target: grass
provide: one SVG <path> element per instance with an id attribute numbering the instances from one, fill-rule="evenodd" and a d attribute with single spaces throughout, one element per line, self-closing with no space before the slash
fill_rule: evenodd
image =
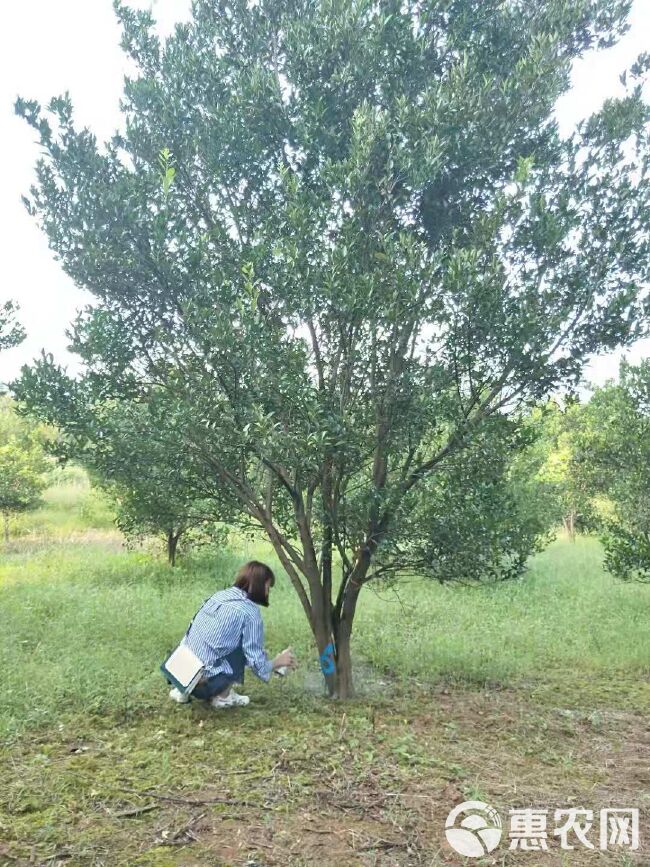
<path id="1" fill-rule="evenodd" d="M 562 536 L 544 552 L 531 560 L 528 571 L 519 581 L 478 588 L 439 587 L 416 582 L 399 589 L 397 593 L 367 599 L 360 612 L 357 629 L 363 636 L 362 652 L 374 665 L 421 678 L 454 677 L 464 681 L 512 683 L 525 678 L 548 675 L 549 670 L 570 670 L 578 674 L 618 673 L 646 675 L 650 672 L 650 644 L 646 639 L 650 614 L 650 587 L 620 583 L 603 571 L 600 545 L 592 538 L 579 538 L 572 544 Z"/>
<path id="2" fill-rule="evenodd" d="M 65 540 L 68 536 L 89 530 L 110 530 L 114 528 L 114 513 L 108 498 L 90 484 L 87 474 L 79 468 L 72 467 L 65 469 L 56 469 L 52 471 L 52 484 L 42 495 L 42 505 L 35 510 L 17 515 L 10 520 L 11 535 L 30 543 Z"/>
<path id="3" fill-rule="evenodd" d="M 43 510 L 0 557 L 0 743 L 0 865 L 21 863 L 86 865 L 303 864 L 460 864 L 443 841 L 444 817 L 454 803 L 467 798 L 487 799 L 505 814 L 510 806 L 648 805 L 647 712 L 650 705 L 650 587 L 617 583 L 602 571 L 600 546 L 592 539 L 559 540 L 534 559 L 521 581 L 487 588 L 451 588 L 415 581 L 376 593 L 366 588 L 360 604 L 354 646 L 359 698 L 342 706 L 325 700 L 308 629 L 291 587 L 264 542 L 187 556 L 175 570 L 149 551 L 124 549 L 102 510 L 97 521 L 82 510 L 91 489 L 67 482 L 48 492 Z M 196 702 L 184 709 L 167 702 L 158 663 L 179 639 L 196 608 L 214 589 L 229 584 L 238 565 L 247 557 L 265 558 L 281 576 L 264 616 L 270 650 L 293 644 L 302 662 L 297 675 L 269 687 L 250 682 L 251 707 L 218 717 Z M 641 852 L 545 854 L 543 865 L 644 864 Z M 516 859 L 502 846 L 499 865 L 541 863 Z"/>
<path id="4" fill-rule="evenodd" d="M 281 571 L 265 545 L 239 551 L 219 551 L 186 560 L 174 571 L 148 552 L 106 549 L 83 540 L 75 544 L 46 546 L 35 553 L 22 549 L 0 560 L 0 662 L 4 675 L 4 701 L 0 711 L 0 737 L 57 720 L 63 712 L 102 712 L 128 704 L 153 708 L 158 702 L 162 683 L 157 665 L 182 635 L 191 616 L 204 598 L 231 582 L 237 567 L 245 558 L 259 555 Z M 579 539 L 574 545 L 561 539 L 534 560 L 522 581 L 488 588 L 449 588 L 416 581 L 384 594 L 366 590 L 356 625 L 354 655 L 378 671 L 431 685 L 443 680 L 480 685 L 510 685 L 615 675 L 628 681 L 646 677 L 650 671 L 650 644 L 646 638 L 650 613 L 650 587 L 617 583 L 601 570 L 599 545 L 591 539 Z M 277 649 L 292 643 L 304 663 L 298 677 L 291 681 L 298 690 L 320 682 L 305 618 L 286 578 L 280 579 L 265 617 L 269 646 Z M 646 686 L 642 680 L 629 694 L 633 701 Z"/>

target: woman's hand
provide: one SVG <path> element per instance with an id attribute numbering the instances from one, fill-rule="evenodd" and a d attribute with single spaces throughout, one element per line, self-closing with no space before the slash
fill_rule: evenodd
<path id="1" fill-rule="evenodd" d="M 273 668 L 275 670 L 282 668 L 287 668 L 291 670 L 295 669 L 297 665 L 297 660 L 291 647 L 289 647 L 275 657 L 272 662 Z"/>

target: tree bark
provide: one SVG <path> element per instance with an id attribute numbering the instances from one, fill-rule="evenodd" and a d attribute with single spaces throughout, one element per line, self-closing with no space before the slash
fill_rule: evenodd
<path id="1" fill-rule="evenodd" d="M 330 456 L 325 464 L 322 480 L 323 518 L 323 535 L 321 551 L 321 561 L 323 604 L 326 610 L 331 610 L 332 598 L 332 552 L 333 540 L 332 517 L 332 460 Z M 327 631 L 331 632 L 331 625 L 327 623 Z"/>
<path id="2" fill-rule="evenodd" d="M 340 627 L 336 648 L 337 697 L 342 700 L 350 699 L 354 694 L 354 689 L 352 663 L 350 644 L 352 623 L 350 622 L 349 626 L 344 622 Z"/>
<path id="3" fill-rule="evenodd" d="M 388 516 L 377 522 L 377 515 L 373 514 L 369 524 L 366 542 L 359 548 L 353 568 L 344 574 L 335 605 L 332 600 L 332 561 L 333 531 L 331 511 L 332 483 L 330 466 L 324 467 L 324 485 L 330 508 L 325 503 L 324 526 L 320 563 L 317 558 L 311 530 L 311 503 L 308 496 L 306 509 L 302 491 L 277 467 L 265 460 L 266 465 L 276 473 L 289 492 L 294 504 L 295 516 L 302 546 L 302 553 L 294 548 L 275 525 L 268 511 L 254 497 L 238 479 L 215 462 L 215 470 L 232 484 L 248 511 L 266 532 L 298 595 L 310 625 L 318 651 L 321 669 L 329 696 L 333 698 L 350 698 L 353 693 L 353 684 L 350 642 L 357 599 L 369 569 L 370 561 L 386 529 Z"/>
<path id="4" fill-rule="evenodd" d="M 321 669 L 329 698 L 338 698 L 338 683 L 336 657 L 336 649 L 332 634 L 328 631 L 330 622 L 325 617 L 323 612 L 319 610 L 318 615 L 314 614 L 313 633 L 318 650 Z"/>
<path id="5" fill-rule="evenodd" d="M 320 611 L 320 617 L 315 618 L 314 635 L 319 654 L 320 664 L 328 695 L 331 699 L 346 699 L 352 697 L 353 693 L 352 661 L 350 652 L 351 622 L 341 622 L 335 613 L 327 621 Z M 328 632 L 331 625 L 332 632 Z"/>
<path id="6" fill-rule="evenodd" d="M 167 552 L 168 562 L 171 567 L 174 567 L 176 563 L 176 556 L 178 543 L 181 533 L 170 530 L 167 535 Z"/>

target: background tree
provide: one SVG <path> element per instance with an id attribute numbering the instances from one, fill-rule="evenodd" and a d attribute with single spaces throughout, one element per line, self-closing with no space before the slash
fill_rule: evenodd
<path id="1" fill-rule="evenodd" d="M 16 319 L 17 307 L 12 301 L 8 301 L 0 305 L 0 350 L 11 348 L 24 340 L 25 334 L 24 330 Z"/>
<path id="2" fill-rule="evenodd" d="M 501 0 L 342 2 L 195 0 L 191 19 L 161 43 L 149 14 L 117 5 L 125 49 L 138 70 L 124 92 L 125 131 L 100 148 L 91 132 L 75 128 L 70 99 L 54 98 L 45 113 L 37 103 L 20 99 L 16 110 L 36 129 L 45 152 L 28 202 L 68 275 L 95 295 L 95 303 L 75 325 L 74 347 L 84 362 L 95 399 L 139 400 L 177 438 L 197 474 L 211 478 L 221 497 L 266 531 L 302 603 L 317 643 L 329 690 L 344 696 L 352 691 L 350 641 L 360 591 L 372 578 L 409 567 L 390 555 L 412 530 L 411 515 L 426 502 L 427 480 L 455 476 L 463 453 L 507 416 L 577 378 L 587 355 L 635 338 L 640 333 L 638 288 L 648 276 L 648 112 L 640 90 L 646 59 L 629 71 L 627 96 L 609 101 L 569 139 L 561 140 L 553 114 L 556 99 L 568 88 L 571 61 L 585 50 L 609 45 L 625 30 L 626 0 L 537 0 L 504 4 Z M 413 565 L 435 577 L 438 563 L 426 564 L 416 549 Z M 46 385 L 52 370 L 42 363 L 37 372 Z"/>
<path id="3" fill-rule="evenodd" d="M 15 412 L 13 401 L 7 396 L 0 396 L 0 512 L 3 518 L 3 529 L 5 543 L 9 541 L 10 518 L 14 515 L 37 507 L 40 502 L 40 495 L 46 484 L 45 472 L 48 466 L 42 443 L 46 434 L 44 429 L 18 416 Z"/>
<path id="4" fill-rule="evenodd" d="M 586 409 L 586 423 L 578 437 L 575 461 L 577 474 L 584 478 L 595 494 L 605 495 L 613 508 L 601 516 L 600 529 L 605 551 L 605 567 L 619 578 L 650 581 L 650 360 L 644 360 L 637 367 L 622 361 L 618 381 L 596 389 Z"/>
<path id="5" fill-rule="evenodd" d="M 533 446 L 540 433 L 534 424 L 523 424 L 499 416 L 483 427 L 466 447 L 448 459 L 445 473 L 432 474 L 425 479 L 400 525 L 400 532 L 388 535 L 377 560 L 387 564 L 386 574 L 424 573 L 441 582 L 501 581 L 521 575 L 531 553 L 542 549 L 548 542 L 558 518 L 556 493 L 552 486 L 540 481 L 535 474 L 542 460 L 533 467 L 531 459 Z M 384 575 L 383 568 L 378 561 L 374 569 L 375 578 Z"/>
<path id="6" fill-rule="evenodd" d="M 146 534 L 163 536 L 169 564 L 175 566 L 179 542 L 189 531 L 202 531 L 203 540 L 218 538 L 219 532 L 214 523 L 214 495 L 207 497 L 201 491 L 202 479 L 192 475 L 192 465 L 185 460 L 183 446 L 168 428 L 155 424 L 148 407 L 135 401 L 95 400 L 87 383 L 68 380 L 63 370 L 55 368 L 48 359 L 50 375 L 46 390 L 41 389 L 42 382 L 28 368 L 24 373 L 21 386 L 39 412 L 41 419 L 57 427 L 61 434 L 53 444 L 53 452 L 59 461 L 78 463 L 86 469 L 95 483 L 111 496 L 117 507 L 116 523 L 128 538 L 140 537 Z"/>
<path id="7" fill-rule="evenodd" d="M 0 352 L 18 345 L 25 338 L 25 332 L 21 325 L 17 322 L 16 317 L 17 307 L 13 302 L 9 301 L 0 304 Z M 0 380 L 0 395 L 6 392 L 6 385 Z"/>
<path id="8" fill-rule="evenodd" d="M 149 534 L 163 537 L 169 564 L 175 566 L 179 543 L 191 531 L 202 530 L 205 536 L 216 535 L 214 523 L 214 503 L 201 499 L 200 480 L 191 476 L 191 468 L 184 460 L 181 448 L 153 429 L 147 410 L 134 402 L 121 404 L 112 401 L 94 408 L 92 414 L 93 428 L 86 432 L 84 447 L 79 449 L 79 439 L 68 439 L 68 446 L 73 445 L 72 453 L 91 473 L 93 477 L 117 504 L 117 524 L 129 539 Z"/>
<path id="9" fill-rule="evenodd" d="M 167 475 L 167 467 L 160 467 L 153 476 L 143 484 L 139 481 L 132 485 L 116 483 L 104 483 L 103 487 L 111 494 L 118 506 L 117 523 L 120 529 L 130 538 L 146 535 L 163 535 L 168 562 L 173 568 L 176 564 L 179 542 L 192 530 L 207 529 L 206 513 L 201 511 L 192 493 L 184 500 L 176 479 Z"/>
<path id="10" fill-rule="evenodd" d="M 584 404 L 574 399 L 566 399 L 563 406 L 553 399 L 531 411 L 527 423 L 534 434 L 534 441 L 518 460 L 519 471 L 537 485 L 539 495 L 545 496 L 549 507 L 551 499 L 555 501 L 553 508 L 558 523 L 562 523 L 569 537 L 573 542 L 577 531 L 593 529 L 596 521 L 593 502 L 594 488 L 576 462 L 577 441 L 586 423 Z"/>

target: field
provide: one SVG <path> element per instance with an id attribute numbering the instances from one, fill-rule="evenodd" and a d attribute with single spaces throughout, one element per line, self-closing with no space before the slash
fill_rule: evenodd
<path id="1" fill-rule="evenodd" d="M 172 571 L 150 545 L 128 550 L 112 526 L 106 504 L 79 479 L 48 490 L 45 507 L 16 524 L 17 535 L 0 555 L 0 865 L 259 865 L 530 865 L 534 867 L 650 864 L 650 629 L 650 586 L 620 584 L 602 571 L 600 547 L 592 538 L 558 539 L 533 561 L 521 581 L 490 588 L 446 588 L 414 580 L 392 589 L 363 591 L 354 646 L 358 698 L 344 705 L 326 700 L 303 615 L 269 547 L 233 540 L 230 549 L 196 552 Z M 158 666 L 204 598 L 231 581 L 238 564 L 252 556 L 266 559 L 280 576 L 265 617 L 269 650 L 293 644 L 302 662 L 294 676 L 267 686 L 248 678 L 249 708 L 218 713 L 196 702 L 184 708 L 170 703 Z M 465 800 L 485 800 L 500 812 L 506 831 L 499 847 L 483 858 L 463 859 L 445 842 L 444 820 L 454 805 Z M 548 851 L 508 850 L 508 810 L 528 807 L 549 810 Z M 640 809 L 640 846 L 598 850 L 597 813 L 607 807 Z M 592 850 L 571 839 L 577 848 L 563 851 L 552 831 L 554 810 L 588 808 L 595 813 Z"/>

